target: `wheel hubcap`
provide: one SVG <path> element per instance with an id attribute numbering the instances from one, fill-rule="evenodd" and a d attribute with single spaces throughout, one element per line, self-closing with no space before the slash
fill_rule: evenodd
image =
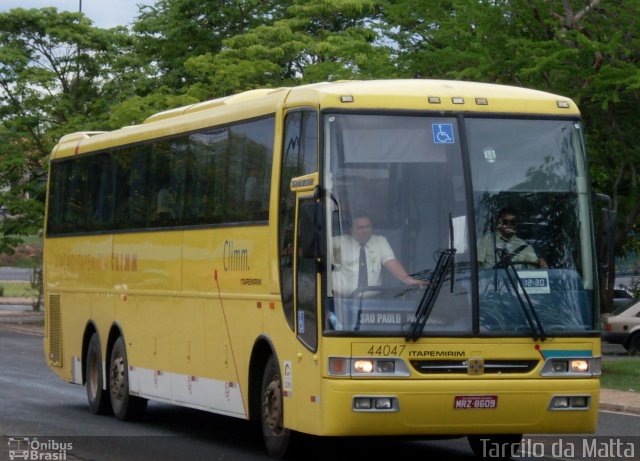
<path id="1" fill-rule="evenodd" d="M 113 360 L 110 376 L 111 391 L 113 396 L 118 400 L 122 400 L 124 395 L 125 381 L 125 373 L 122 356 Z"/>
<path id="2" fill-rule="evenodd" d="M 270 430 L 276 434 L 280 433 L 282 428 L 282 412 L 281 387 L 279 378 L 274 378 L 267 387 L 263 397 L 263 412 L 265 424 Z"/>

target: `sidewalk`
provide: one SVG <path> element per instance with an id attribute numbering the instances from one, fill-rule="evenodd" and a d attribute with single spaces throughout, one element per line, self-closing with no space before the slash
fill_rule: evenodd
<path id="1" fill-rule="evenodd" d="M 33 299 L 29 298 L 16 298 L 0 297 L 0 328 L 15 331 L 42 336 L 44 335 L 43 329 L 44 327 L 44 312 L 40 311 L 33 311 L 32 306 Z"/>
<path id="2" fill-rule="evenodd" d="M 631 392 L 608 389 L 601 389 L 600 402 L 599 408 L 602 410 L 638 414 L 640 415 L 640 392 Z"/>
<path id="3" fill-rule="evenodd" d="M 32 300 L 29 298 L 0 298 L 0 328 L 25 333 L 43 336 L 44 320 L 44 312 L 33 312 L 31 304 Z M 601 389 L 599 409 L 609 411 L 630 413 L 640 415 L 640 392 L 631 392 L 608 389 Z"/>

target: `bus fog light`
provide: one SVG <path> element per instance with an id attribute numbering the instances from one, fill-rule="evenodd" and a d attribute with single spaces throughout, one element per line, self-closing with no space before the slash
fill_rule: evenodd
<path id="1" fill-rule="evenodd" d="M 570 398 L 570 407 L 573 408 L 588 408 L 589 404 L 589 397 L 585 396 L 576 396 Z"/>
<path id="2" fill-rule="evenodd" d="M 357 373 L 370 373 L 374 370 L 373 361 L 371 360 L 365 360 L 361 359 L 355 361 L 353 367 L 354 365 L 354 371 Z"/>
<path id="3" fill-rule="evenodd" d="M 382 398 L 376 398 L 374 399 L 375 403 L 375 407 L 376 409 L 380 409 L 389 410 L 393 408 L 393 405 L 392 398 L 386 397 Z"/>
<path id="4" fill-rule="evenodd" d="M 551 403 L 551 408 L 554 409 L 564 409 L 569 408 L 569 398 L 567 397 L 554 397 Z"/>
<path id="5" fill-rule="evenodd" d="M 591 397 L 587 395 L 578 395 L 576 396 L 554 396 L 551 401 L 549 409 L 552 410 L 588 410 L 590 407 Z"/>
<path id="6" fill-rule="evenodd" d="M 359 410 L 368 410 L 372 408 L 372 402 L 371 398 L 365 397 L 355 397 L 354 400 L 354 409 Z"/>
<path id="7" fill-rule="evenodd" d="M 354 396 L 352 403 L 352 410 L 356 412 L 381 412 L 385 413 L 390 412 L 399 412 L 399 403 L 397 397 L 389 396 Z"/>
<path id="8" fill-rule="evenodd" d="M 377 362 L 377 372 L 380 373 L 395 373 L 395 362 L 391 360 L 381 360 Z"/>
<path id="9" fill-rule="evenodd" d="M 584 373 L 589 371 L 589 362 L 586 360 L 572 360 L 570 363 L 571 369 L 570 371 L 574 373 Z"/>

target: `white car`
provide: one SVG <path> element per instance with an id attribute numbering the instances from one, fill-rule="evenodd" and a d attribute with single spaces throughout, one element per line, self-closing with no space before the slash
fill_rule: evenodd
<path id="1" fill-rule="evenodd" d="M 631 300 L 624 305 L 616 307 L 612 313 L 602 315 L 602 324 L 604 331 L 602 337 L 603 341 L 613 344 L 621 344 L 630 354 L 640 353 L 640 299 Z"/>
<path id="2" fill-rule="evenodd" d="M 621 306 L 626 306 L 630 301 L 634 299 L 634 295 L 630 290 L 623 286 L 619 286 L 613 289 L 613 302 L 614 308 Z"/>

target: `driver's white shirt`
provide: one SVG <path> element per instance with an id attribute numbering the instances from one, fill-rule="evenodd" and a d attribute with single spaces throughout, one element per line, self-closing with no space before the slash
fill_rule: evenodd
<path id="1" fill-rule="evenodd" d="M 333 280 L 334 286 L 334 294 L 350 297 L 358 287 L 360 244 L 350 234 L 336 239 L 337 244 L 334 248 Z M 364 247 L 367 262 L 368 286 L 374 287 L 382 285 L 382 266 L 390 260 L 395 259 L 395 256 L 386 238 L 382 236 L 373 235 Z"/>
<path id="2" fill-rule="evenodd" d="M 526 247 L 512 258 L 513 263 L 534 263 L 539 260 L 533 247 L 523 240 L 514 235 L 509 239 L 504 238 L 499 231 L 493 234 L 488 234 L 482 237 L 478 242 L 477 249 L 478 253 L 477 257 L 479 262 L 486 267 L 494 267 L 496 264 L 496 258 L 494 250 L 494 241 L 496 249 L 504 249 L 512 253 L 523 245 Z"/>

